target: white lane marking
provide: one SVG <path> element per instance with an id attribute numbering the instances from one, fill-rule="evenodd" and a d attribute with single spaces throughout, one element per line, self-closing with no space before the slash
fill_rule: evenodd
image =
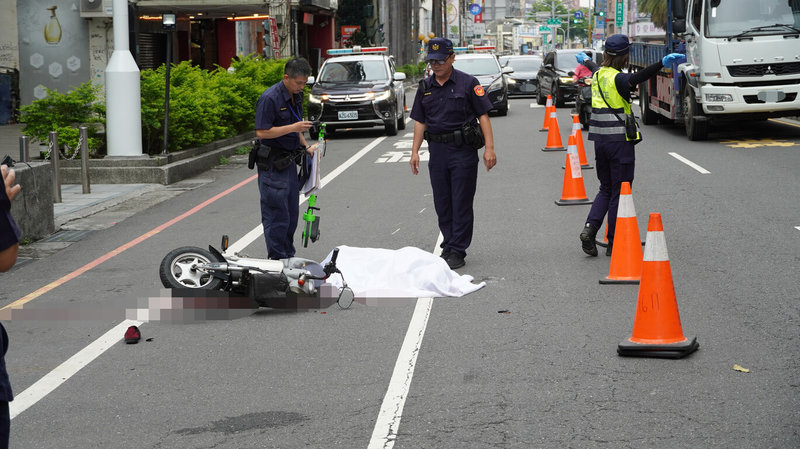
<path id="1" fill-rule="evenodd" d="M 10 420 L 26 410 L 58 387 L 124 337 L 125 330 L 132 325 L 141 326 L 141 321 L 125 320 L 110 330 L 47 374 L 15 397 L 9 404 Z"/>
<path id="2" fill-rule="evenodd" d="M 795 226 L 795 229 L 800 230 L 800 226 Z"/>
<path id="3" fill-rule="evenodd" d="M 710 174 L 710 171 L 709 171 L 697 164 L 674 152 L 667 153 L 672 156 L 678 160 L 684 163 L 702 174 Z"/>
<path id="4" fill-rule="evenodd" d="M 426 209 L 427 208 L 425 208 L 421 209 L 418 213 L 420 214 L 423 213 Z"/>
<path id="5" fill-rule="evenodd" d="M 422 342 L 432 308 L 434 298 L 418 298 L 416 306 L 396 362 L 392 376 L 378 415 L 368 449 L 391 449 L 396 440 L 404 406 L 411 385 L 417 357 L 421 349 Z M 433 253 L 437 256 L 441 254 L 440 244 L 443 240 L 443 236 L 440 232 Z"/>
<path id="6" fill-rule="evenodd" d="M 320 184 L 322 188 L 365 155 L 384 140 L 386 139 L 386 136 L 382 136 L 375 139 L 346 161 L 323 178 L 321 179 Z M 259 224 L 239 240 L 229 246 L 227 253 L 233 254 L 241 251 L 258 238 L 263 235 L 263 227 Z M 301 194 L 299 202 L 300 206 L 308 199 Z"/>
<path id="7" fill-rule="evenodd" d="M 127 320 L 120 323 L 40 379 L 18 395 L 9 404 L 10 415 L 12 419 L 33 405 L 66 381 L 117 342 L 124 337 L 124 331 L 131 325 L 142 326 L 142 321 Z M 322 187 L 334 179 L 385 139 L 385 135 L 374 140 L 357 153 L 335 169 L 321 180 Z M 227 252 L 234 253 L 242 250 L 264 233 L 260 224 L 239 240 L 230 245 Z M 301 206 L 307 199 L 301 195 L 299 202 Z"/>
<path id="8" fill-rule="evenodd" d="M 390 234 L 393 235 L 400 231 L 400 228 L 398 228 L 393 232 Z"/>

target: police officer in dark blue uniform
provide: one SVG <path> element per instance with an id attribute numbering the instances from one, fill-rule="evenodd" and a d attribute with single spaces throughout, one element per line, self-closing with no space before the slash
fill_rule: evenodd
<path id="1" fill-rule="evenodd" d="M 465 265 L 466 250 L 472 241 L 474 219 L 473 202 L 476 188 L 479 159 L 477 150 L 485 144 L 483 156 L 484 164 L 488 172 L 496 163 L 492 131 L 488 113 L 492 106 L 478 80 L 473 76 L 452 68 L 455 57 L 452 41 L 442 38 L 433 38 L 428 42 L 426 59 L 430 64 L 434 74 L 420 82 L 410 116 L 415 122 L 411 161 L 412 174 L 418 174 L 420 158 L 419 149 L 424 138 L 428 142 L 430 157 L 428 166 L 439 228 L 443 235 L 442 256 L 453 270 Z"/>
<path id="2" fill-rule="evenodd" d="M 668 54 L 662 60 L 634 73 L 623 73 L 622 70 L 628 66 L 630 43 L 627 36 L 617 33 L 606 40 L 602 67 L 597 66 L 586 53 L 578 53 L 575 58 L 593 72 L 592 93 L 592 110 L 588 139 L 595 142 L 596 173 L 600 183 L 599 191 L 594 200 L 580 236 L 583 251 L 590 256 L 598 256 L 595 238 L 604 217 L 608 213 L 607 230 L 608 243 L 606 255 L 611 256 L 621 186 L 622 182 L 632 182 L 634 177 L 635 157 L 634 145 L 642 140 L 639 130 L 626 134 L 625 118 L 631 113 L 631 91 L 639 84 L 657 75 L 661 68 L 685 59 L 685 55 L 677 53 Z"/>
<path id="3" fill-rule="evenodd" d="M 20 231 L 10 213 L 11 202 L 20 191 L 22 187 L 14 184 L 15 176 L 14 170 L 10 169 L 5 165 L 1 165 L 0 172 L 3 181 L 0 185 L 0 273 L 10 270 L 16 262 L 20 237 Z M 4 327 L 0 323 L 0 449 L 9 448 L 10 421 L 9 402 L 13 400 L 13 395 L 8 376 L 5 363 L 5 357 L 8 347 L 8 335 Z"/>
<path id="4" fill-rule="evenodd" d="M 299 209 L 299 189 L 307 177 L 311 161 L 305 154 L 312 154 L 316 147 L 307 144 L 303 132 L 312 127 L 312 121 L 303 121 L 303 89 L 312 71 L 309 64 L 303 57 L 288 60 L 285 66 L 283 80 L 270 87 L 260 97 L 257 104 L 255 124 L 256 134 L 261 141 L 254 161 L 258 167 L 258 180 L 263 228 L 269 259 L 281 259 L 295 256 L 293 240 L 298 221 Z M 298 175 L 298 164 L 301 169 Z"/>

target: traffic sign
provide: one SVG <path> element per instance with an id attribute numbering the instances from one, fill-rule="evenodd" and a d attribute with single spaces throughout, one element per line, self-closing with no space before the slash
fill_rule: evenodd
<path id="1" fill-rule="evenodd" d="M 623 25 L 623 21 L 624 11 L 623 13 L 624 4 L 623 0 L 617 0 L 616 7 L 616 26 L 618 27 L 622 27 Z"/>
<path id="2" fill-rule="evenodd" d="M 583 18 L 583 12 L 579 10 L 577 11 L 575 11 L 573 15 L 575 19 L 580 20 Z"/>
<path id="3" fill-rule="evenodd" d="M 547 26 L 539 26 L 539 31 L 547 32 L 551 31 L 551 28 Z"/>
<path id="4" fill-rule="evenodd" d="M 481 7 L 479 4 L 475 3 L 474 3 L 469 6 L 469 10 L 472 15 L 477 15 L 481 13 Z"/>
<path id="5" fill-rule="evenodd" d="M 551 19 L 547 19 L 546 23 L 549 25 L 561 25 L 561 19 L 557 18 L 549 18 Z"/>

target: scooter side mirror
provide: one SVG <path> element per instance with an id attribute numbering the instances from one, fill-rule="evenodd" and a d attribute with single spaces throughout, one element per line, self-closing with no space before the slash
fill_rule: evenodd
<path id="1" fill-rule="evenodd" d="M 337 302 L 340 308 L 345 309 L 349 308 L 354 300 L 355 295 L 352 289 L 346 286 L 342 288 L 342 289 L 339 295 Z"/>

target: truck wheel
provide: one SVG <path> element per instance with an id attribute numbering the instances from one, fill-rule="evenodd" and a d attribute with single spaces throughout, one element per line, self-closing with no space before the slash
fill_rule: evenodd
<path id="1" fill-rule="evenodd" d="M 640 85 L 640 94 L 639 98 L 640 110 L 643 125 L 654 125 L 658 123 L 659 115 L 649 107 L 649 81 Z"/>
<path id="2" fill-rule="evenodd" d="M 688 139 L 694 141 L 703 140 L 707 139 L 708 133 L 708 124 L 704 117 L 699 105 L 694 99 L 691 90 L 687 85 L 683 87 L 682 103 L 685 129 Z"/>

